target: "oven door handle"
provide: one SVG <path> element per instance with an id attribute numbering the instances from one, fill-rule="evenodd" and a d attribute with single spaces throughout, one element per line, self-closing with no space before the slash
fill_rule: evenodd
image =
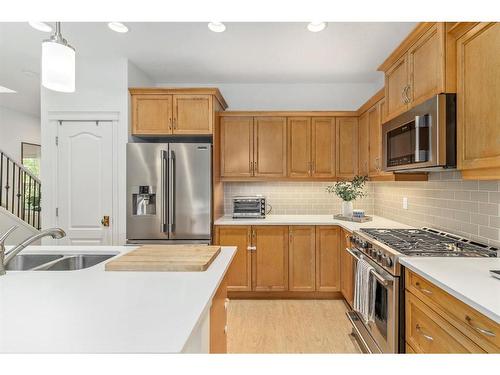
<path id="1" fill-rule="evenodd" d="M 393 279 L 384 278 L 383 276 L 378 273 L 377 273 L 375 269 L 371 269 L 370 273 L 383 285 L 386 286 L 393 284 Z M 351 249 L 347 248 L 346 247 L 346 251 L 351 255 L 358 261 L 364 258 L 363 255 L 359 256 L 354 253 Z"/>

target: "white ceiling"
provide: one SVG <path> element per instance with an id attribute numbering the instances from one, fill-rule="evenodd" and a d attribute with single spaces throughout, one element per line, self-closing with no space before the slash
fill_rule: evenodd
<path id="1" fill-rule="evenodd" d="M 324 31 L 314 34 L 306 30 L 306 23 L 227 23 L 227 30 L 223 33 L 214 33 L 208 30 L 207 23 L 128 23 L 130 30 L 128 34 L 118 34 L 108 29 L 105 23 L 63 23 L 63 36 L 77 49 L 77 57 L 110 56 L 126 57 L 158 83 L 365 83 L 372 83 L 381 76 L 375 69 L 412 29 L 416 23 L 330 23 Z M 39 74 L 41 42 L 48 34 L 34 30 L 26 23 L 0 23 L 0 85 L 16 90 L 19 94 L 0 94 L 0 104 L 21 111 L 39 115 L 40 90 L 38 76 L 29 76 L 21 71 L 28 70 Z"/>

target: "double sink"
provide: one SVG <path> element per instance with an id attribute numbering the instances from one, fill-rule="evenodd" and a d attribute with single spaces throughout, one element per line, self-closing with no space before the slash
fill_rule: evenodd
<path id="1" fill-rule="evenodd" d="M 72 271 L 84 269 L 97 265 L 117 255 L 119 253 L 107 253 L 105 254 L 20 254 L 10 261 L 6 267 L 6 271 L 36 271 L 40 270 L 49 271 Z"/>

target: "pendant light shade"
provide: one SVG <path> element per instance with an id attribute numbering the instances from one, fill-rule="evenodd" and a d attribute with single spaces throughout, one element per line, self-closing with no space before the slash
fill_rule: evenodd
<path id="1" fill-rule="evenodd" d="M 75 92 L 75 49 L 68 44 L 66 40 L 62 36 L 60 30 L 60 22 L 56 24 L 56 30 L 54 34 L 51 38 L 42 42 L 42 85 L 47 88 L 55 91 L 64 92 Z"/>

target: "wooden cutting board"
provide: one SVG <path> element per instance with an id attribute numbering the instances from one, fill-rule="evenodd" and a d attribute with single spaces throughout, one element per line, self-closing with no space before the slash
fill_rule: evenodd
<path id="1" fill-rule="evenodd" d="M 205 271 L 220 252 L 220 246 L 192 245 L 144 245 L 105 264 L 105 271 L 185 271 L 190 272 Z"/>

